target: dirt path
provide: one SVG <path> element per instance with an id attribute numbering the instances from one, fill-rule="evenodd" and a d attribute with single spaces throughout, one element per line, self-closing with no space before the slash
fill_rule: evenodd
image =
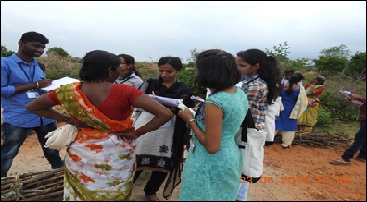
<path id="1" fill-rule="evenodd" d="M 345 200 L 348 201 L 366 201 L 366 164 L 353 159 L 351 166 L 335 166 L 328 164 L 329 160 L 339 157 L 347 146 L 336 149 L 327 149 L 311 147 L 306 147 L 297 145 L 290 149 L 284 149 L 278 144 L 270 146 L 266 146 L 265 151 L 265 160 L 263 180 L 255 184 L 251 184 L 249 189 L 248 200 L 253 201 L 335 201 Z M 42 151 L 35 134 L 31 134 L 21 147 L 18 155 L 14 160 L 8 175 L 21 174 L 31 172 L 50 170 L 50 166 L 47 161 L 43 156 Z M 147 172 L 142 174 L 136 183 L 134 189 L 132 199 L 136 201 L 144 200 L 143 191 L 144 185 L 149 173 Z M 179 186 L 174 192 L 169 200 L 178 201 Z M 160 191 L 159 196 L 161 200 L 164 200 Z M 60 151 L 63 156 L 65 151 Z"/>

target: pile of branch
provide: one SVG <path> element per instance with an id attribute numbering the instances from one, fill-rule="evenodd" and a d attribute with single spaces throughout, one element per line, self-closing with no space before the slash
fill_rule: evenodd
<path id="1" fill-rule="evenodd" d="M 64 168 L 54 169 L 54 170 L 38 172 L 25 173 L 19 176 L 2 178 L 1 181 L 1 201 L 62 201 L 63 197 L 63 184 Z"/>
<path id="2" fill-rule="evenodd" d="M 293 142 L 293 144 L 298 145 L 310 146 L 326 148 L 333 148 L 335 149 L 336 147 L 348 145 L 353 141 L 348 138 L 348 134 L 343 133 L 333 134 L 323 131 L 322 132 L 296 133 Z M 276 135 L 274 141 L 275 142 L 280 142 L 281 144 L 281 135 Z"/>

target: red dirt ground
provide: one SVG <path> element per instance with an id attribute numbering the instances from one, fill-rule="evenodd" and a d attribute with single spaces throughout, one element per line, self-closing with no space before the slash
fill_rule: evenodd
<path id="1" fill-rule="evenodd" d="M 331 201 L 366 201 L 366 163 L 361 162 L 353 159 L 350 166 L 338 166 L 330 165 L 328 161 L 339 157 L 347 147 L 346 145 L 336 149 L 328 149 L 296 145 L 290 149 L 284 149 L 278 144 L 265 147 L 265 160 L 263 178 L 262 182 L 250 185 L 248 197 L 248 200 L 257 201 L 267 200 L 268 201 Z M 14 159 L 13 164 L 9 172 L 9 176 L 23 173 L 50 170 L 50 166 L 43 156 L 42 151 L 35 134 L 31 134 L 21 147 L 18 156 Z M 147 177 L 150 173 L 143 173 L 136 183 L 133 192 L 132 200 L 144 200 L 143 194 L 143 190 Z M 180 187 L 177 187 L 169 200 L 177 201 Z M 160 191 L 159 196 L 161 200 L 164 200 Z M 61 151 L 63 157 L 66 151 Z"/>

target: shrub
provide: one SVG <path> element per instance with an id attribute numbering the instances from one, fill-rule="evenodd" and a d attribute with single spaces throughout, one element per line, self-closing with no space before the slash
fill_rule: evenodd
<path id="1" fill-rule="evenodd" d="M 317 124 L 318 125 L 328 125 L 334 122 L 333 121 L 333 120 L 331 116 L 331 113 L 329 112 L 325 109 L 321 107 L 318 109 Z"/>
<path id="2" fill-rule="evenodd" d="M 327 112 L 331 114 L 332 118 L 333 119 L 347 121 L 355 121 L 357 118 L 359 114 L 359 108 L 346 99 L 337 94 L 327 91 L 320 96 L 320 100 L 322 108 Z"/>
<path id="3" fill-rule="evenodd" d="M 189 85 L 192 89 L 195 96 L 198 96 L 202 98 L 205 98 L 206 94 L 206 89 L 202 87 L 200 87 L 195 84 L 195 80 L 196 74 L 195 70 L 194 70 L 187 68 L 180 72 L 181 73 L 177 76 L 179 81 L 183 82 Z"/>
<path id="4" fill-rule="evenodd" d="M 68 76 L 72 78 L 79 79 L 79 71 L 82 65 L 82 63 L 80 62 L 76 62 L 75 59 L 71 58 L 62 57 L 56 54 L 50 54 L 46 57 L 41 57 L 36 59 L 39 61 L 45 64 L 45 69 L 46 77 L 50 79 L 59 79 L 63 77 Z"/>

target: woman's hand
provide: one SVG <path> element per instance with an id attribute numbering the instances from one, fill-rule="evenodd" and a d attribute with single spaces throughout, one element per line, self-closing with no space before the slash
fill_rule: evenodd
<path id="1" fill-rule="evenodd" d="M 356 100 L 360 99 L 360 96 L 356 94 L 351 94 L 348 96 L 350 100 Z"/>
<path id="2" fill-rule="evenodd" d="M 186 108 L 183 110 L 179 110 L 178 115 L 179 116 L 186 122 L 190 121 L 189 120 L 194 118 L 193 115 L 189 109 L 190 108 Z"/>
<path id="3" fill-rule="evenodd" d="M 174 115 L 178 115 L 177 114 L 179 110 L 177 107 L 171 107 L 169 108 Z"/>
<path id="4" fill-rule="evenodd" d="M 136 130 L 129 130 L 131 131 L 119 132 L 115 133 L 115 135 L 116 135 L 124 141 L 128 143 L 132 143 L 131 142 L 141 136 L 137 134 Z"/>

